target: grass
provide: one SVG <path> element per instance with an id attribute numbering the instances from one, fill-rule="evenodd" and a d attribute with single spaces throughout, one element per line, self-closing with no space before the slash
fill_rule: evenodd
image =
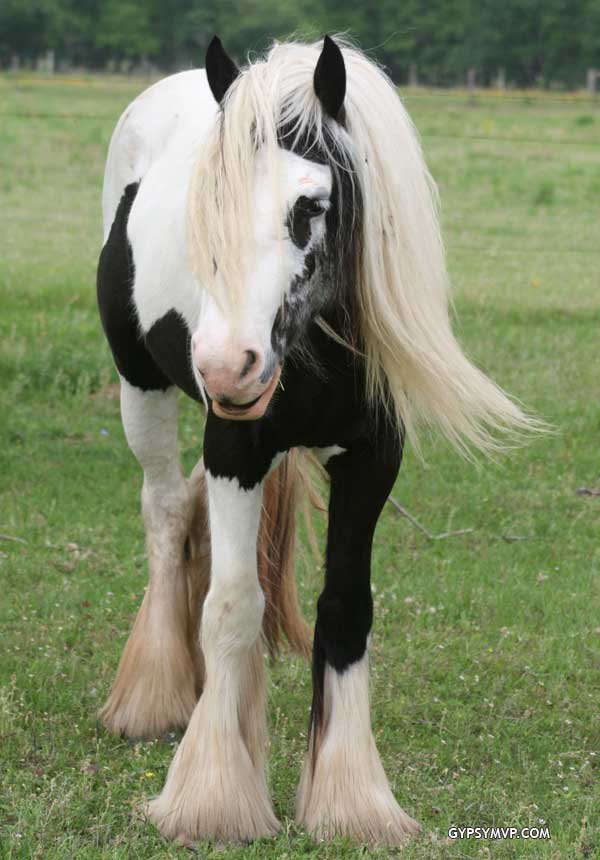
<path id="1" fill-rule="evenodd" d="M 600 853 L 600 498 L 578 494 L 578 488 L 599 486 L 598 441 L 600 428 L 599 275 L 600 111 L 590 101 L 410 91 L 407 100 L 441 191 L 444 227 L 457 310 L 457 329 L 468 353 L 502 385 L 557 427 L 558 432 L 479 470 L 467 465 L 436 439 L 426 443 L 426 465 L 408 453 L 394 494 L 433 532 L 471 527 L 471 534 L 430 543 L 388 506 L 379 525 L 374 558 L 373 723 L 382 757 L 399 801 L 425 825 L 426 837 L 398 853 L 404 858 L 597 858 Z M 167 843 L 135 814 L 135 802 L 160 790 L 176 741 L 131 744 L 109 736 L 95 723 L 145 585 L 144 537 L 139 509 L 140 474 L 124 440 L 114 393 L 115 372 L 97 318 L 93 283 L 100 242 L 100 191 L 105 149 L 118 114 L 140 87 L 137 82 L 94 78 L 49 80 L 0 77 L 0 291 L 1 449 L 0 532 L 27 542 L 0 541 L 2 651 L 0 657 L 0 856 L 5 859 L 184 858 L 187 852 Z M 309 667 L 287 658 L 270 669 L 271 786 L 283 829 L 279 839 L 223 852 L 205 845 L 198 856 L 240 858 L 356 858 L 365 851 L 344 842 L 315 846 L 293 823 L 293 800 L 305 746 L 310 690 Z M 550 841 L 446 841 L 449 825 L 533 826 L 543 821 L 550 826 Z M 201 452 L 202 421 L 195 406 L 182 398 L 181 443 L 187 469 Z M 302 600 L 311 619 L 322 571 L 301 563 Z"/>

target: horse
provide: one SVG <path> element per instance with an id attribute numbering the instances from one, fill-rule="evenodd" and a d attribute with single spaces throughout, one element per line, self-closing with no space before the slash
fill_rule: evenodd
<path id="1" fill-rule="evenodd" d="M 110 142 L 103 191 L 104 242 L 98 265 L 97 288 L 100 317 L 120 378 L 121 411 L 127 443 L 143 469 L 142 506 L 149 555 L 149 584 L 100 719 L 110 732 L 134 738 L 156 736 L 176 727 L 186 727 L 160 794 L 149 802 L 146 815 L 165 837 L 190 845 L 199 840 L 240 843 L 275 835 L 279 828 L 267 786 L 264 643 L 274 652 L 283 635 L 299 653 L 312 654 L 312 697 L 307 750 L 297 796 L 297 822 L 317 840 L 343 836 L 361 843 L 399 845 L 421 829 L 392 794 L 371 730 L 368 656 L 373 610 L 370 581 L 372 544 L 377 521 L 398 475 L 406 442 L 418 450 L 422 427 L 435 426 L 460 452 L 493 452 L 500 444 L 498 430 L 520 435 L 533 420 L 466 358 L 452 332 L 437 194 L 415 130 L 391 80 L 366 54 L 342 39 L 326 37 L 317 44 L 283 41 L 239 69 L 216 36 L 207 48 L 205 69 L 177 73 L 150 87 L 123 112 Z M 304 452 L 312 452 L 330 477 L 324 590 L 318 599 L 313 642 L 299 610 L 294 573 L 295 515 L 299 490 L 306 478 Z M 178 462 L 177 390 L 194 399 L 206 413 L 203 455 L 187 481 Z"/>

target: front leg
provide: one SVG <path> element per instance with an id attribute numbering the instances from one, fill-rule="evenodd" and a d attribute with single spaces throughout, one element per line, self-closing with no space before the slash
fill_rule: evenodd
<path id="1" fill-rule="evenodd" d="M 170 767 L 163 793 L 149 804 L 149 816 L 165 836 L 186 844 L 201 840 L 245 842 L 276 833 L 278 826 L 268 795 L 265 774 L 265 686 L 261 639 L 261 627 L 265 600 L 257 575 L 257 539 L 263 494 L 262 483 L 272 459 L 256 449 L 250 428 L 233 428 L 230 423 L 215 419 L 211 412 L 207 420 L 204 451 L 208 494 L 212 560 L 210 588 L 204 604 L 201 623 L 201 640 L 205 663 L 205 685 L 184 737 Z"/>
<path id="2" fill-rule="evenodd" d="M 383 769 L 371 730 L 369 696 L 368 647 L 373 608 L 370 583 L 370 568 L 372 541 L 376 523 L 399 470 L 401 452 L 396 441 L 379 438 L 377 446 L 364 442 L 331 457 L 327 464 L 331 479 L 325 587 L 319 599 L 313 658 L 313 696 L 309 745 L 298 796 L 297 819 L 317 839 L 346 836 L 363 843 L 397 845 L 419 830 L 419 825 L 400 808 L 393 796 Z"/>
<path id="3" fill-rule="evenodd" d="M 121 409 L 125 433 L 129 445 L 144 470 L 142 502 L 148 549 L 149 584 L 122 656 L 110 695 L 100 714 L 103 723 L 112 732 L 130 737 L 155 737 L 172 728 L 186 725 L 194 709 L 201 686 L 201 663 L 191 628 L 208 574 L 208 555 L 206 543 L 204 474 L 201 467 L 187 483 L 180 468 L 177 434 L 177 397 L 175 389 L 143 391 L 121 378 Z M 185 559 L 186 542 L 194 547 L 194 558 Z M 197 598 L 190 602 L 190 592 Z"/>

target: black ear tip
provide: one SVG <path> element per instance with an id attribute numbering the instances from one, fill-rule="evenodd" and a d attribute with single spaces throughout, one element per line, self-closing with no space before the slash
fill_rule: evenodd
<path id="1" fill-rule="evenodd" d="M 323 51 L 333 56 L 335 54 L 337 58 L 342 56 L 342 52 L 336 42 L 327 34 L 325 34 L 323 42 Z"/>
<path id="2" fill-rule="evenodd" d="M 223 51 L 223 47 L 220 38 L 216 35 L 214 35 L 209 44 L 206 51 L 206 56 L 213 55 Z"/>

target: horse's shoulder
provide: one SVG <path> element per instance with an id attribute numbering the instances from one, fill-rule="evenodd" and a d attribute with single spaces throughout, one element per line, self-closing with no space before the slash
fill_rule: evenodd
<path id="1" fill-rule="evenodd" d="M 209 89 L 204 70 L 192 70 L 172 75 L 159 81 L 141 93 L 126 109 L 122 115 L 115 131 L 115 137 L 127 141 L 132 138 L 143 146 L 159 149 L 163 148 L 170 138 L 188 128 L 193 129 L 201 127 L 203 122 L 213 117 L 216 112 L 216 106 Z"/>
<path id="2" fill-rule="evenodd" d="M 164 78 L 144 91 L 125 109 L 116 126 L 111 140 L 106 167 L 103 198 L 105 238 L 110 229 L 120 199 L 126 186 L 134 182 L 139 183 L 159 161 L 167 161 L 171 152 L 176 159 L 178 153 L 191 149 L 214 120 L 216 106 L 208 86 L 204 70 L 191 70 Z"/>

